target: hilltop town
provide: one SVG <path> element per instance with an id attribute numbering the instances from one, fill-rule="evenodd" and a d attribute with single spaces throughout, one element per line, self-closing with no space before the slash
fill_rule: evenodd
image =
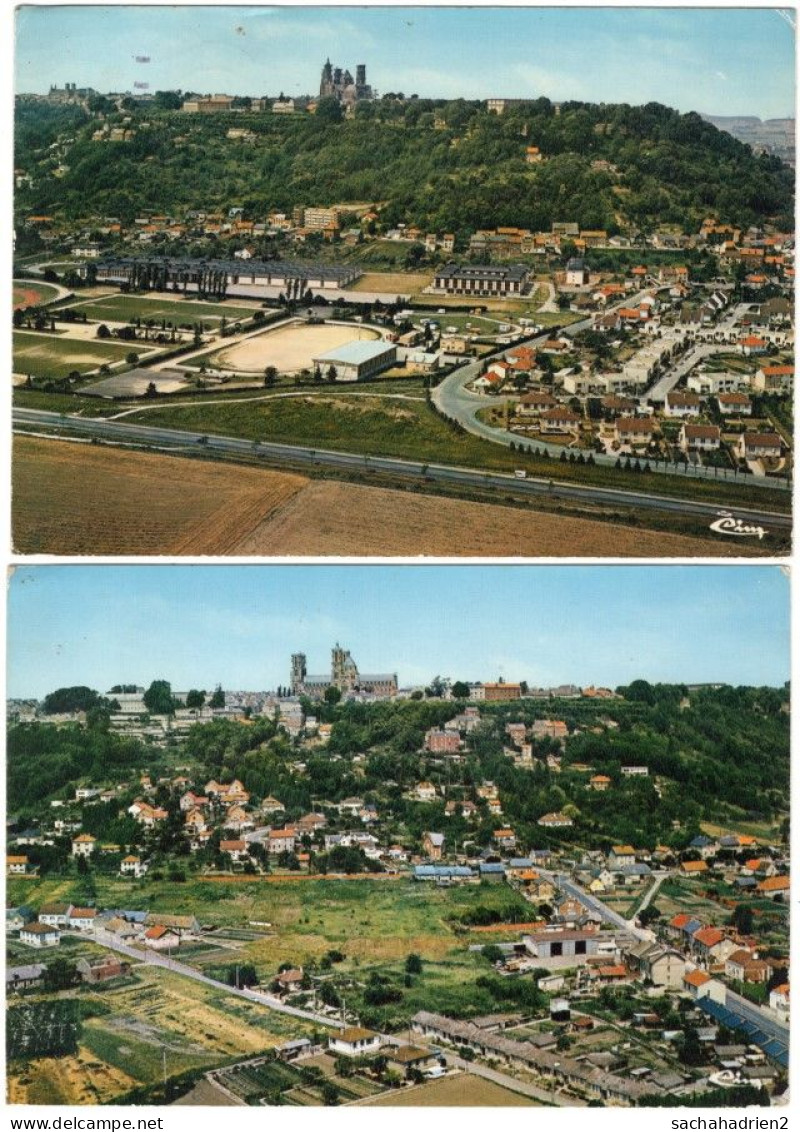
<path id="1" fill-rule="evenodd" d="M 666 1105 L 779 1103 L 788 1083 L 788 690 L 717 685 L 533 686 L 499 679 L 474 682 L 436 677 L 427 685 L 405 687 L 394 673 L 364 674 L 347 648 L 335 645 L 328 674 L 310 675 L 304 653 L 291 656 L 285 686 L 266 692 L 191 689 L 175 694 L 168 682 L 57 689 L 42 700 L 9 701 L 8 954 L 10 1098 L 19 1101 L 158 1103 L 188 1096 L 188 1103 L 379 1104 L 461 1103 Z"/>
<path id="2" fill-rule="evenodd" d="M 792 465 L 794 237 L 791 169 L 775 155 L 755 152 L 705 121 L 654 105 L 637 108 L 519 99 L 429 100 L 373 90 L 362 63 L 352 72 L 327 61 L 317 95 L 294 99 L 160 92 L 150 95 L 103 94 L 73 85 L 17 100 L 14 392 L 17 431 L 58 429 L 110 444 L 147 441 L 181 451 L 200 441 L 204 460 L 232 460 L 355 479 L 498 502 L 484 474 L 498 472 L 506 501 L 542 509 L 541 484 L 565 507 L 564 482 L 584 486 L 583 504 L 608 522 L 605 488 L 636 491 L 638 502 L 615 517 L 699 537 L 723 508 L 745 508 L 761 535 L 741 544 L 745 553 L 785 547 Z M 19 445 L 21 546 L 27 545 L 33 477 L 49 472 L 54 453 Z M 662 494 L 709 503 L 707 513 L 659 505 Z M 472 472 L 457 483 L 439 467 L 455 464 Z M 301 177 L 309 147 L 317 160 Z M 162 179 L 147 176 L 157 162 Z"/>

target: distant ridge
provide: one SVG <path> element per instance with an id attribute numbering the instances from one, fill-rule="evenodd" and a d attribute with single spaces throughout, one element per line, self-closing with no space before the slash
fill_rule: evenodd
<path id="1" fill-rule="evenodd" d="M 795 165 L 795 118 L 775 118 L 763 120 L 755 116 L 725 116 L 701 114 L 703 119 L 751 147 L 756 152 L 765 152 L 779 157 L 791 165 Z"/>

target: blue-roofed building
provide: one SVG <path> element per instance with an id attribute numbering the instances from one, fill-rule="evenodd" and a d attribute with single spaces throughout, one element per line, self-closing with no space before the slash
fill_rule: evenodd
<path id="1" fill-rule="evenodd" d="M 692 918 L 682 927 L 682 933 L 686 938 L 687 940 L 692 938 L 696 932 L 704 926 L 703 922 L 696 918 Z"/>
<path id="2" fill-rule="evenodd" d="M 768 1057 L 784 1068 L 788 1068 L 788 1030 L 786 1041 L 773 1022 L 765 1023 L 766 1028 L 762 1028 L 753 1016 L 754 1011 L 750 1011 L 746 1014 L 738 1010 L 714 1001 L 706 996 L 697 1000 L 696 1005 L 711 1017 L 733 1030 L 744 1031 L 751 1043 L 759 1046 Z"/>
<path id="3" fill-rule="evenodd" d="M 413 878 L 418 881 L 429 881 L 441 885 L 448 885 L 454 883 L 464 883 L 475 877 L 474 871 L 469 866 L 445 865 L 428 865 L 416 865 L 413 872 Z"/>
<path id="4" fill-rule="evenodd" d="M 621 877 L 625 885 L 640 883 L 652 875 L 652 870 L 646 864 L 640 863 L 624 866 L 614 871 Z"/>
<path id="5" fill-rule="evenodd" d="M 698 851 L 702 859 L 706 859 L 715 855 L 718 848 L 718 843 L 707 836 L 701 834 L 694 838 L 689 845 L 690 849 Z"/>
<path id="6" fill-rule="evenodd" d="M 314 364 L 322 369 L 324 377 L 332 370 L 335 374 L 335 380 L 340 381 L 353 382 L 373 376 L 392 365 L 396 361 L 397 353 L 396 347 L 391 343 L 381 340 L 355 340 L 331 349 L 326 353 L 313 359 Z"/>
<path id="7" fill-rule="evenodd" d="M 532 859 L 525 857 L 517 857 L 509 859 L 508 866 L 511 869 L 529 869 L 534 867 Z"/>
<path id="8" fill-rule="evenodd" d="M 480 879 L 495 883 L 505 880 L 505 867 L 502 863 L 494 862 L 482 862 L 479 866 L 479 871 Z"/>
<path id="9" fill-rule="evenodd" d="M 120 910 L 116 913 L 120 918 L 124 919 L 130 923 L 143 925 L 149 913 L 147 911 L 129 910 Z"/>

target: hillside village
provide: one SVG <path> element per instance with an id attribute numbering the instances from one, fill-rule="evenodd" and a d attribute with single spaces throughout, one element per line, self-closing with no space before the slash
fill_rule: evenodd
<path id="1" fill-rule="evenodd" d="M 270 695 L 214 692 L 214 709 L 198 691 L 173 696 L 162 718 L 140 710 L 170 685 L 119 686 L 81 712 L 46 712 L 90 691 L 63 688 L 41 703 L 10 702 L 10 812 L 8 836 L 7 985 L 19 1004 L 53 1004 L 53 987 L 79 985 L 111 1006 L 143 977 L 156 979 L 167 967 L 187 980 L 201 976 L 297 1023 L 260 1058 L 203 1067 L 204 1081 L 241 1102 L 269 1094 L 275 1103 L 347 1103 L 352 1073 L 360 1095 L 405 1089 L 491 1064 L 512 1088 L 542 1102 L 556 1087 L 568 1103 L 683 1104 L 703 1095 L 778 1099 L 785 1088 L 788 1044 L 788 933 L 789 856 L 784 823 L 789 715 L 782 690 L 658 686 L 529 688 L 526 684 L 435 681 L 428 687 L 376 695 L 346 652 L 336 648 L 344 685 L 331 684 L 316 700 L 287 686 Z M 432 901 L 443 917 L 430 953 L 400 926 L 392 961 L 369 961 L 357 924 L 339 925 L 338 902 L 367 899 L 366 885 L 384 905 L 380 918 L 422 914 Z M 71 751 L 68 777 L 31 788 L 15 777 L 17 743 L 49 775 L 49 751 Z M 291 926 L 298 885 L 321 903 L 317 942 L 311 949 Z M 720 711 L 738 754 L 724 785 L 710 759 Z M 776 774 L 759 776 L 745 753 L 759 733 Z M 457 964 L 454 983 L 438 960 L 444 946 Z M 699 742 L 707 755 L 683 760 L 678 749 Z M 277 1094 L 273 1064 L 287 1065 Z M 293 683 L 305 675 L 302 657 L 292 668 Z M 698 782 L 717 783 L 706 800 Z M 100 771 L 81 773 L 82 760 Z"/>

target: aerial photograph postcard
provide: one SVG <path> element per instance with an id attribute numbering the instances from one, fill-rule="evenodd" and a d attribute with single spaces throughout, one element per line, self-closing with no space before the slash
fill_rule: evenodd
<path id="1" fill-rule="evenodd" d="M 765 8 L 209 7 L 23 5 L 16 11 L 13 239 L 13 545 L 24 554 L 179 555 L 766 556 L 790 550 L 794 363 L 795 12 Z"/>
<path id="2" fill-rule="evenodd" d="M 241 1107 L 444 1106 L 731 1108 L 787 1104 L 789 1045 L 789 580 L 776 566 L 311 566 L 19 566 L 9 586 L 6 935 L 7 1097 L 11 1105 L 212 1105 Z M 768 1115 L 748 1128 L 787 1127 Z"/>

